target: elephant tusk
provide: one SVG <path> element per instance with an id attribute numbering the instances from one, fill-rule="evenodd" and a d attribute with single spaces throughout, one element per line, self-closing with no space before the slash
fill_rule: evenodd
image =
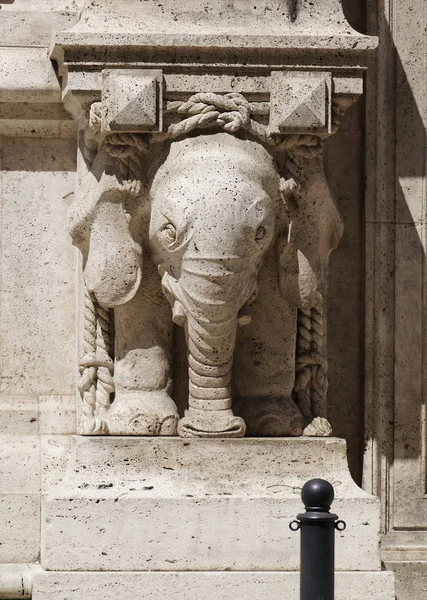
<path id="1" fill-rule="evenodd" d="M 173 322 L 182 327 L 185 325 L 186 317 L 185 311 L 181 303 L 177 301 L 175 301 L 172 310 L 172 318 Z"/>
<path id="2" fill-rule="evenodd" d="M 245 305 L 241 308 L 241 309 L 238 314 L 238 325 L 242 327 L 251 323 L 252 319 L 249 306 Z"/>

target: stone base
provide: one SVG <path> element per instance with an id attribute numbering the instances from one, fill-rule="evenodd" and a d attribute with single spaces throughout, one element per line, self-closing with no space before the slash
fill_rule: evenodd
<path id="1" fill-rule="evenodd" d="M 269 572 L 265 573 L 231 572 L 180 572 L 138 572 L 103 573 L 83 572 L 47 572 L 36 577 L 33 589 L 33 600 L 80 600 L 85 597 L 94 600 L 117 600 L 117 598 L 142 598 L 146 600 L 279 600 L 299 600 L 299 572 Z M 336 574 L 335 589 L 335 600 L 394 600 L 394 578 L 391 572 L 340 572 Z"/>
<path id="2" fill-rule="evenodd" d="M 380 508 L 378 499 L 365 493 L 351 479 L 347 465 L 345 441 L 336 438 L 192 439 L 171 438 L 75 437 L 75 449 L 67 473 L 61 484 L 44 495 L 42 513 L 42 565 L 46 570 L 76 571 L 296 571 L 299 567 L 299 533 L 290 531 L 289 524 L 303 508 L 299 490 L 307 480 L 317 476 L 327 479 L 334 485 L 336 496 L 332 508 L 348 525 L 347 531 L 336 533 L 336 568 L 343 571 L 380 571 L 379 544 Z"/>
<path id="3" fill-rule="evenodd" d="M 427 598 L 427 531 L 392 531 L 382 538 L 381 552 L 381 556 L 386 568 L 395 573 L 396 579 L 396 597 L 400 600 L 415 600 Z"/>
<path id="4" fill-rule="evenodd" d="M 32 598 L 32 591 L 33 581 L 36 575 L 44 572 L 38 564 L 28 564 L 10 563 L 8 564 L 0 564 L 0 599 L 15 600 L 23 600 Z"/>

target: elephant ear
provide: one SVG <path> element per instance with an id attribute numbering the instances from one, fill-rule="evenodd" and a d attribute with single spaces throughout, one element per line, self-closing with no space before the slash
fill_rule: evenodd
<path id="1" fill-rule="evenodd" d="M 338 245 L 343 229 L 342 220 L 331 194 L 325 175 L 321 156 L 310 158 L 297 156 L 288 161 L 287 169 L 291 179 L 282 180 L 281 191 L 290 222 L 286 244 L 279 240 L 279 273 L 281 293 L 287 297 L 293 296 L 298 306 L 305 310 L 318 306 L 327 290 L 329 253 Z"/>
<path id="2" fill-rule="evenodd" d="M 79 188 L 77 198 L 70 208 L 69 215 L 69 230 L 74 243 L 83 253 L 83 266 L 85 283 L 88 290 L 94 293 L 99 303 L 106 307 L 114 307 L 128 302 L 135 294 L 141 282 L 142 268 L 142 251 L 131 235 L 127 216 L 122 204 L 126 199 L 126 194 L 114 171 L 111 159 L 103 149 L 97 155 L 91 169 L 82 182 Z"/>

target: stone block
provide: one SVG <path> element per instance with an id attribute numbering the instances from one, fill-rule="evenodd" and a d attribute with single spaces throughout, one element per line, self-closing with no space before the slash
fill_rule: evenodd
<path id="1" fill-rule="evenodd" d="M 72 451 L 73 441 L 71 435 L 43 435 L 41 438 L 41 458 L 42 480 L 42 488 L 45 492 L 58 485 L 64 477 Z"/>
<path id="2" fill-rule="evenodd" d="M 39 419 L 38 400 L 37 396 L 22 395 L 2 395 L 0 398 L 0 434 L 37 434 L 39 429 Z"/>
<path id="3" fill-rule="evenodd" d="M 2 434 L 0 438 L 0 562 L 31 562 L 38 560 L 40 544 L 40 443 L 37 435 L 20 435 Z"/>
<path id="4" fill-rule="evenodd" d="M 2 264 L 0 336 L 2 340 L 0 352 L 2 365 L 1 391 L 4 395 L 73 394 L 75 389 L 75 279 L 73 275 L 76 261 L 66 226 L 66 214 L 75 183 L 75 163 L 76 145 L 74 140 L 45 140 L 21 138 L 4 138 L 2 146 L 2 177 L 1 181 L 2 227 L 1 260 Z"/>
<path id="5" fill-rule="evenodd" d="M 270 120 L 269 127 L 271 133 L 291 133 L 330 132 L 331 122 L 330 116 L 331 104 L 331 73 L 300 72 L 292 71 L 287 72 L 275 71 L 271 73 L 270 106 Z"/>
<path id="6" fill-rule="evenodd" d="M 349 526 L 347 531 L 337 534 L 337 569 L 342 570 L 380 570 L 379 551 L 379 501 L 358 488 L 351 478 L 347 466 L 345 441 L 336 439 L 273 438 L 189 440 L 174 438 L 76 438 L 72 464 L 60 485 L 44 494 L 42 528 L 42 566 L 50 570 L 165 570 L 188 571 L 221 570 L 246 571 L 297 570 L 299 563 L 299 535 L 291 532 L 288 525 L 301 510 L 300 489 L 309 478 L 322 477 L 334 484 L 337 495 L 332 508 Z"/>
<path id="7" fill-rule="evenodd" d="M 21 103 L 25 102 L 44 103 L 61 102 L 61 89 L 52 64 L 49 60 L 46 48 L 0 47 L 0 78 L 1 82 L 0 103 Z M 2 19 L 5 13 L 2 12 Z"/>
<path id="8" fill-rule="evenodd" d="M 70 2 L 66 0 L 31 0 L 31 3 L 19 0 L 5 0 L 0 3 L 1 10 L 0 31 L 3 46 L 39 46 L 47 57 L 47 49 L 54 31 L 70 28 L 78 19 L 79 12 L 83 5 L 84 0 L 74 0 Z M 29 77 L 27 72 L 24 77 Z"/>
<path id="9" fill-rule="evenodd" d="M 20 436 L 20 435 L 5 434 L 0 436 L 0 493 L 17 493 L 40 492 L 40 444 L 39 437 L 35 435 Z"/>
<path id="10" fill-rule="evenodd" d="M 40 493 L 4 493 L 0 495 L 0 563 L 25 562 L 35 562 L 39 560 L 40 548 Z"/>
<path id="11" fill-rule="evenodd" d="M 120 573 L 61 572 L 61 573 L 46 572 L 35 576 L 33 591 L 33 600 L 79 600 L 82 596 L 89 597 L 93 600 L 112 600 L 116 598 L 132 598 L 142 597 L 146 600 L 212 600 L 220 598 L 222 600 L 253 600 L 257 599 L 280 600 L 299 600 L 299 572 L 270 572 L 266 573 L 242 572 L 235 573 L 227 572 L 188 572 L 176 573 L 172 572 Z M 374 600 L 394 600 L 394 581 L 393 574 L 389 572 L 365 572 L 340 572 L 336 574 L 335 595 L 336 600 L 363 600 L 367 598 Z"/>
<path id="12" fill-rule="evenodd" d="M 128 69 L 112 69 L 103 71 L 103 86 L 102 95 L 103 109 L 101 127 L 103 131 L 128 131 L 141 132 L 157 130 L 161 130 L 161 87 L 162 75 L 161 71 L 156 71 Z"/>
<path id="13" fill-rule="evenodd" d="M 40 434 L 48 435 L 61 434 L 71 434 L 76 432 L 76 399 L 74 395 L 66 396 L 40 396 L 39 402 L 40 410 Z"/>
<path id="14" fill-rule="evenodd" d="M 386 561 L 386 568 L 395 573 L 396 581 L 396 600 L 421 600 L 426 597 L 427 589 L 427 560 L 421 560 L 416 561 L 408 560 L 400 560 L 395 562 Z"/>

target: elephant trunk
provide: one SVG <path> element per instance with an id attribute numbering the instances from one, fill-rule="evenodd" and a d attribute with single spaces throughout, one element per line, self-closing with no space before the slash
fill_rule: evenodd
<path id="1" fill-rule="evenodd" d="M 237 317 L 219 324 L 201 324 L 189 316 L 187 323 L 187 335 L 189 366 L 189 406 L 199 410 L 224 410 L 231 409 L 231 376 L 233 353 L 235 343 L 237 326 Z"/>
<path id="2" fill-rule="evenodd" d="M 256 283 L 243 259 L 232 258 L 215 260 L 191 259 L 183 262 L 180 281 L 172 292 L 174 297 L 181 303 L 186 316 L 185 325 L 188 348 L 189 368 L 189 408 L 179 425 L 180 435 L 187 436 L 226 437 L 242 437 L 245 432 L 245 425 L 242 419 L 233 415 L 231 408 L 231 373 L 238 321 L 238 311 L 251 294 Z"/>

